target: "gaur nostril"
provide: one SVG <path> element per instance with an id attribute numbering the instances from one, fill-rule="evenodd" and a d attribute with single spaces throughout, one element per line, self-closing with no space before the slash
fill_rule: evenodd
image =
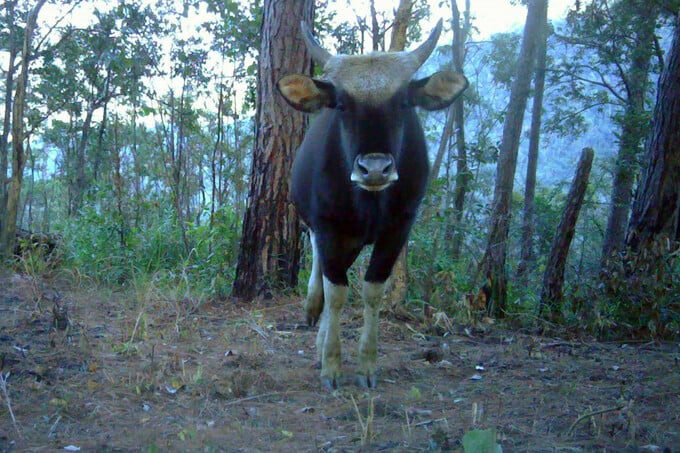
<path id="1" fill-rule="evenodd" d="M 382 175 L 386 177 L 387 176 L 392 172 L 393 168 L 393 162 L 389 161 L 385 166 L 382 172 Z"/>
<path id="2" fill-rule="evenodd" d="M 369 176 L 369 172 L 368 168 L 363 165 L 359 162 L 357 162 L 357 166 L 363 176 L 367 177 Z"/>

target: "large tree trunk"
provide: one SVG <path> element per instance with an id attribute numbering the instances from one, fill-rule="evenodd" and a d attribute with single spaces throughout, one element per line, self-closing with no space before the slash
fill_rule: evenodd
<path id="1" fill-rule="evenodd" d="M 31 60 L 31 51 L 33 35 L 39 12 L 47 0 L 39 0 L 29 14 L 27 20 L 24 35 L 22 50 L 21 71 L 16 83 L 16 88 L 12 113 L 12 146 L 13 150 L 12 177 L 8 193 L 5 223 L 0 231 L 0 257 L 5 257 L 10 255 L 13 248 L 21 189 L 25 164 L 24 141 L 24 120 L 29 64 Z"/>
<path id="2" fill-rule="evenodd" d="M 622 120 L 618 154 L 614 174 L 610 212 L 608 218 L 602 249 L 602 265 L 606 266 L 607 261 L 613 253 L 619 252 L 623 248 L 628 217 L 632 199 L 633 186 L 637 172 L 636 158 L 640 150 L 640 145 L 648 124 L 643 120 L 645 109 L 644 103 L 651 60 L 653 53 L 654 32 L 656 20 L 656 8 L 641 0 L 636 0 L 635 5 L 640 18 L 639 25 L 635 32 L 635 47 L 633 51 L 631 65 L 628 70 L 627 91 L 627 102 Z"/>
<path id="3" fill-rule="evenodd" d="M 585 148 L 582 152 L 574 179 L 567 197 L 566 205 L 552 243 L 550 255 L 544 275 L 539 307 L 539 312 L 548 307 L 553 314 L 556 310 L 557 304 L 561 301 L 564 278 L 565 265 L 571 242 L 573 238 L 576 224 L 588 184 L 589 176 L 595 151 L 590 148 Z"/>
<path id="4" fill-rule="evenodd" d="M 294 287 L 297 283 L 300 253 L 300 224 L 289 196 L 290 186 L 289 179 L 294 153 L 303 138 L 307 122 L 306 117 L 287 106 L 281 96 L 276 93 L 275 84 L 282 76 L 294 73 L 312 74 L 311 60 L 300 33 L 300 21 L 313 22 L 314 4 L 312 0 L 287 1 L 283 0 L 265 0 L 263 7 L 262 38 L 259 61 L 255 144 L 251 172 L 248 204 L 244 219 L 236 276 L 233 287 L 233 296 L 248 298 L 285 287 Z"/>
<path id="5" fill-rule="evenodd" d="M 527 269 L 533 261 L 534 200 L 535 196 L 537 166 L 539 153 L 541 121 L 542 116 L 544 88 L 545 82 L 547 37 L 548 33 L 547 20 L 541 25 L 541 31 L 537 36 L 536 70 L 534 80 L 534 93 L 528 154 L 527 169 L 525 183 L 522 234 L 521 257 L 517 272 L 518 276 L 524 276 Z"/>
<path id="6" fill-rule="evenodd" d="M 680 14 L 677 15 L 672 45 L 667 58 L 668 64 L 660 76 L 658 94 L 652 122 L 651 132 L 646 145 L 646 163 L 633 205 L 632 214 L 627 236 L 627 245 L 634 251 L 640 250 L 660 235 L 680 242 L 680 57 Z"/>
<path id="7" fill-rule="evenodd" d="M 497 165 L 497 171 L 488 238 L 485 253 L 479 268 L 489 287 L 490 299 L 487 307 L 490 315 L 503 317 L 507 296 L 506 253 L 511 211 L 511 200 L 514 184 L 518 150 L 524 114 L 529 93 L 532 72 L 534 67 L 536 42 L 535 36 L 540 32 L 547 9 L 547 0 L 530 0 L 528 7 L 527 18 L 522 40 L 516 75 L 511 88 L 510 98 L 503 130 L 499 159 Z"/>

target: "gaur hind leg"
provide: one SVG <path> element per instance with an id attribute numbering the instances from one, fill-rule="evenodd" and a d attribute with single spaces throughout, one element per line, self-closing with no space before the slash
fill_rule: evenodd
<path id="1" fill-rule="evenodd" d="M 331 390 L 338 387 L 341 367 L 341 347 L 340 324 L 340 313 L 343 306 L 347 299 L 348 291 L 348 286 L 341 284 L 333 284 L 325 275 L 323 278 L 324 296 L 324 306 L 316 342 L 317 350 L 321 363 L 321 382 L 327 389 Z"/>
<path id="2" fill-rule="evenodd" d="M 308 285 L 308 289 L 305 304 L 306 319 L 309 326 L 316 326 L 324 306 L 321 260 L 315 238 L 315 234 L 310 230 L 310 241 L 312 249 L 312 267 Z"/>

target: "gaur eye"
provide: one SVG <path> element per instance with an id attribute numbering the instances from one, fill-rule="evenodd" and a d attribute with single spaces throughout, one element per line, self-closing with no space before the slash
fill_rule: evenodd
<path id="1" fill-rule="evenodd" d="M 346 108 L 345 104 L 341 102 L 337 102 L 334 108 L 339 111 L 342 112 L 343 112 L 347 109 Z"/>
<path id="2" fill-rule="evenodd" d="M 402 101 L 400 105 L 401 109 L 407 109 L 412 107 L 411 103 L 407 100 L 409 99 L 406 99 Z"/>

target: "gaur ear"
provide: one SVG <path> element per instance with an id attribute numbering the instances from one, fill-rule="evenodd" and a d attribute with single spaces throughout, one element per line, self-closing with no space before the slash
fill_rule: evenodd
<path id="1" fill-rule="evenodd" d="M 332 107 L 335 101 L 335 88 L 331 83 L 315 79 L 302 75 L 295 74 L 286 76 L 281 79 L 277 82 L 277 88 L 286 101 L 295 109 L 303 112 L 312 113 L 324 107 Z"/>
<path id="2" fill-rule="evenodd" d="M 447 107 L 456 100 L 469 85 L 468 81 L 463 75 L 450 71 L 442 71 L 436 73 L 429 77 L 419 80 L 411 81 L 409 85 L 409 100 L 411 105 L 416 105 L 428 110 L 439 110 Z"/>

